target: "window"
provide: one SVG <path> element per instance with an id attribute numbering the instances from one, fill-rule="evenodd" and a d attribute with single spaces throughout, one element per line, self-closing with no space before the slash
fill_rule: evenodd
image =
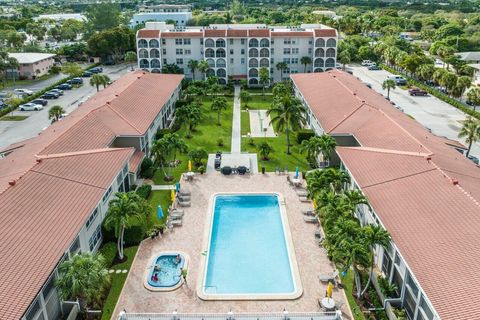
<path id="1" fill-rule="evenodd" d="M 165 57 L 163 60 L 163 64 L 167 64 L 167 59 Z"/>
<path id="2" fill-rule="evenodd" d="M 308 54 L 312 54 L 313 51 L 312 48 L 308 48 Z"/>
<path id="3" fill-rule="evenodd" d="M 175 40 L 175 44 L 178 45 L 182 45 L 183 43 L 183 39 L 179 38 L 181 39 L 176 38 Z"/>
<path id="4" fill-rule="evenodd" d="M 388 278 L 390 274 L 392 265 L 392 261 L 386 250 L 384 250 L 384 252 L 382 264 L 382 270 L 383 272 L 386 276 Z"/>
<path id="5" fill-rule="evenodd" d="M 283 54 L 287 55 L 291 54 L 291 49 L 289 48 L 284 48 L 283 50 Z"/>
<path id="6" fill-rule="evenodd" d="M 179 58 L 176 59 L 176 64 L 178 65 L 182 65 L 183 63 L 183 59 Z"/>
<path id="7" fill-rule="evenodd" d="M 191 54 L 191 50 L 189 49 L 185 49 L 184 52 L 185 55 L 190 55 Z"/>
<path id="8" fill-rule="evenodd" d="M 99 242 L 102 238 L 101 225 L 99 225 L 96 229 L 94 233 L 92 235 L 89 240 L 89 247 L 90 251 L 93 251 L 96 247 Z"/>
<path id="9" fill-rule="evenodd" d="M 291 61 L 292 64 L 298 64 L 299 60 L 298 58 L 292 58 Z"/>
<path id="10" fill-rule="evenodd" d="M 79 238 L 77 235 L 77 237 L 73 243 L 70 247 L 69 252 L 70 250 L 70 254 L 74 254 L 80 249 L 80 245 Z"/>
<path id="11" fill-rule="evenodd" d="M 181 49 L 177 48 L 176 51 L 176 55 L 183 55 L 183 49 Z"/>
<path id="12" fill-rule="evenodd" d="M 241 41 L 241 45 L 245 45 L 246 39 L 242 38 Z"/>
<path id="13" fill-rule="evenodd" d="M 123 181 L 123 176 L 121 172 L 117 177 L 117 185 L 119 186 L 121 185 Z M 152 124 L 153 126 L 153 123 Z"/>
<path id="14" fill-rule="evenodd" d="M 241 58 L 241 64 L 245 64 L 245 58 Z"/>
<path id="15" fill-rule="evenodd" d="M 297 40 L 296 39 L 292 39 L 291 42 L 291 44 L 296 44 Z"/>
<path id="16" fill-rule="evenodd" d="M 34 303 L 31 306 L 25 316 L 25 317 L 27 320 L 31 320 L 35 318 L 36 315 L 40 309 L 40 303 L 39 299 L 36 299 Z"/>
<path id="17" fill-rule="evenodd" d="M 422 295 L 420 303 L 421 310 L 422 310 L 424 314 L 426 319 L 431 320 L 433 319 L 433 313 L 430 308 L 424 296 Z"/>
<path id="18" fill-rule="evenodd" d="M 408 291 L 406 291 L 405 294 L 405 300 L 404 305 L 403 305 L 409 317 L 412 319 L 414 318 L 415 308 L 416 310 L 416 304 L 415 297 Z"/>
<path id="19" fill-rule="evenodd" d="M 310 39 L 308 42 L 309 45 L 312 45 L 313 43 L 312 39 L 311 41 Z"/>
<path id="20" fill-rule="evenodd" d="M 102 201 L 104 204 L 109 197 L 112 192 L 112 186 L 110 186 L 104 195 L 102 199 Z"/>
<path id="21" fill-rule="evenodd" d="M 230 49 L 230 54 L 233 55 L 234 54 L 234 50 L 232 49 Z"/>
<path id="22" fill-rule="evenodd" d="M 167 54 L 166 48 L 163 48 L 162 50 L 162 54 L 165 55 Z"/>
<path id="23" fill-rule="evenodd" d="M 299 54 L 299 48 L 292 48 L 292 54 Z"/>
<path id="24" fill-rule="evenodd" d="M 274 52 L 274 48 L 271 48 L 270 51 L 270 52 L 273 56 Z"/>
<path id="25" fill-rule="evenodd" d="M 245 53 L 245 49 L 241 49 L 241 54 L 244 55 Z M 242 40 L 244 40 L 243 38 Z"/>
<path id="26" fill-rule="evenodd" d="M 284 44 L 291 44 L 291 39 L 289 38 L 285 38 L 284 40 Z"/>
<path id="27" fill-rule="evenodd" d="M 186 45 L 191 45 L 191 39 L 190 38 L 186 38 L 184 39 L 183 40 L 183 44 Z"/>
<path id="28" fill-rule="evenodd" d="M 162 45 L 166 45 L 166 41 L 165 38 L 162 38 Z"/>
<path id="29" fill-rule="evenodd" d="M 234 44 L 234 41 L 231 37 L 229 40 L 229 44 L 232 45 Z"/>
<path id="30" fill-rule="evenodd" d="M 406 283 L 411 290 L 414 296 L 416 297 L 418 294 L 418 288 L 414 281 L 414 280 L 411 276 L 409 272 L 408 274 Z"/>
<path id="31" fill-rule="evenodd" d="M 234 59 L 232 58 L 230 58 L 230 63 L 233 64 L 234 63 Z"/>
<path id="32" fill-rule="evenodd" d="M 89 228 L 92 223 L 93 223 L 95 219 L 98 214 L 98 208 L 95 208 L 91 215 L 90 216 L 87 220 L 86 225 L 87 229 Z M 117 181 L 118 183 L 118 178 Z M 119 177 L 121 178 L 121 176 Z M 123 179 L 119 179 L 121 180 Z"/>
<path id="33" fill-rule="evenodd" d="M 55 287 L 54 288 L 55 277 L 54 273 L 47 281 L 43 290 L 43 296 L 45 300 L 46 300 L 49 295 Z"/>
<path id="34" fill-rule="evenodd" d="M 284 62 L 287 64 L 290 64 L 290 58 L 284 58 L 283 61 Z"/>

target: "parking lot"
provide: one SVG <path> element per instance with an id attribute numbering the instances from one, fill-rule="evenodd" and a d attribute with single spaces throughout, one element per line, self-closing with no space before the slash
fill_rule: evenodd
<path id="1" fill-rule="evenodd" d="M 0 121 L 0 149 L 12 144 L 35 136 L 52 123 L 48 118 L 48 112 L 49 108 L 55 105 L 61 106 L 67 114 L 74 110 L 84 101 L 96 93 L 96 88 L 89 85 L 89 78 L 84 78 L 84 83 L 81 87 L 66 91 L 57 99 L 48 100 L 48 104 L 40 111 L 14 111 L 13 115 L 25 115 L 29 117 L 21 121 Z M 117 79 L 124 74 L 130 71 L 130 65 L 120 64 L 122 65 L 108 66 L 103 67 L 103 73 L 109 76 L 112 81 Z"/>
<path id="2" fill-rule="evenodd" d="M 460 141 L 467 146 L 464 139 L 458 138 L 458 133 L 462 125 L 462 121 L 467 117 L 464 113 L 435 97 L 431 96 L 410 96 L 407 90 L 398 87 L 390 92 L 390 100 L 403 109 L 405 113 L 415 118 L 417 121 L 437 135 Z M 373 89 L 387 97 L 387 91 L 382 89 L 382 83 L 391 73 L 384 70 L 371 71 L 366 68 L 359 65 L 349 65 L 348 69 L 352 71 L 354 75 L 362 81 L 371 85 Z M 471 155 L 480 156 L 480 143 L 476 142 L 472 147 Z"/>

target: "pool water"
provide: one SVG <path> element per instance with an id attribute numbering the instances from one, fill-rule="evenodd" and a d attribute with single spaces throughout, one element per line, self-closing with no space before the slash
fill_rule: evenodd
<path id="1" fill-rule="evenodd" d="M 207 255 L 207 269 L 204 276 L 203 289 L 203 294 L 253 294 L 266 295 L 289 294 L 295 292 L 295 284 L 293 278 L 289 254 L 286 242 L 281 212 L 277 195 L 271 194 L 255 194 L 253 195 L 217 195 L 215 198 L 210 237 L 210 243 Z"/>
<path id="2" fill-rule="evenodd" d="M 148 284 L 154 287 L 169 287 L 174 286 L 180 282 L 181 278 L 181 271 L 185 262 L 184 256 L 180 255 L 180 260 L 177 264 L 176 255 L 160 255 L 154 260 L 153 265 L 149 273 Z M 155 282 L 154 276 L 155 272 L 157 275 L 157 279 Z M 156 271 L 155 266 L 158 266 Z"/>

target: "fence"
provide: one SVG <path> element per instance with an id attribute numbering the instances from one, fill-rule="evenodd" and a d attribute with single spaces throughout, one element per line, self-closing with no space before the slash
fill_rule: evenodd
<path id="1" fill-rule="evenodd" d="M 129 313 L 122 311 L 119 315 L 119 320 L 341 320 L 343 319 L 340 311 L 332 312 L 293 313 L 290 313 L 286 311 L 278 313 L 235 313 L 231 312 L 225 313 L 175 313 L 177 312 L 169 313 Z"/>

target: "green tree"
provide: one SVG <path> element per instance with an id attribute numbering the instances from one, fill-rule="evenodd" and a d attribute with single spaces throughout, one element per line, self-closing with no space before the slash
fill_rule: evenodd
<path id="1" fill-rule="evenodd" d="M 181 153 L 182 154 L 187 152 L 188 151 L 188 147 L 184 140 L 176 133 L 168 133 L 160 140 L 165 140 L 169 147 L 169 150 L 173 157 L 172 162 L 175 163 L 176 159 L 177 153 Z"/>
<path id="2" fill-rule="evenodd" d="M 206 159 L 208 158 L 208 154 L 206 150 L 201 148 L 196 148 L 196 149 L 189 151 L 188 156 L 193 162 L 193 164 L 197 167 L 201 166 L 202 164 L 202 160 Z"/>
<path id="3" fill-rule="evenodd" d="M 306 157 L 311 167 L 316 167 L 317 157 L 320 151 L 320 147 L 321 143 L 320 137 L 316 136 L 314 136 L 307 140 L 303 140 L 300 147 L 300 153 L 306 153 Z"/>
<path id="4" fill-rule="evenodd" d="M 120 260 L 124 260 L 124 232 L 131 226 L 133 221 L 137 220 L 145 222 L 147 215 L 151 212 L 151 208 L 147 201 L 141 197 L 135 192 L 131 191 L 126 193 L 122 192 L 117 192 L 114 199 L 109 202 L 109 206 L 106 217 L 104 221 L 105 228 L 108 230 L 113 230 L 116 238 L 117 238 L 117 249 Z"/>
<path id="5" fill-rule="evenodd" d="M 311 57 L 307 56 L 303 56 L 302 58 L 301 56 L 300 63 L 304 65 L 304 73 L 308 72 L 307 71 L 307 66 L 311 64 L 312 64 L 312 61 Z"/>
<path id="6" fill-rule="evenodd" d="M 197 67 L 200 72 L 204 74 L 204 78 L 206 77 L 206 73 L 209 68 L 210 68 L 207 61 L 203 60 L 199 61 L 199 62 Z"/>
<path id="7" fill-rule="evenodd" d="M 462 76 L 458 77 L 456 86 L 454 92 L 454 96 L 458 98 L 460 98 L 465 92 L 472 84 L 472 81 L 470 77 L 466 76 Z"/>
<path id="8" fill-rule="evenodd" d="M 291 154 L 290 147 L 290 134 L 291 130 L 297 130 L 306 124 L 306 111 L 300 100 L 289 95 L 284 95 L 280 96 L 274 97 L 274 101 L 271 107 L 267 112 L 267 115 L 271 116 L 270 124 L 273 124 L 277 131 L 286 133 L 287 147 L 287 154 Z"/>
<path id="9" fill-rule="evenodd" d="M 242 100 L 244 103 L 244 107 L 247 108 L 248 106 L 248 102 L 251 98 L 251 94 L 246 90 L 242 90 L 240 93 L 241 102 Z"/>
<path id="10" fill-rule="evenodd" d="M 87 42 L 88 49 L 91 55 L 100 57 L 105 60 L 111 59 L 115 62 L 121 60 L 125 57 L 125 53 L 129 51 L 135 51 L 135 33 L 130 28 L 121 26 L 95 33 L 91 35 Z"/>
<path id="11" fill-rule="evenodd" d="M 268 68 L 264 67 L 261 67 L 259 71 L 259 82 L 262 86 L 262 96 L 266 95 L 265 94 L 265 88 L 267 84 L 268 84 L 270 80 L 270 76 Z"/>
<path id="12" fill-rule="evenodd" d="M 9 57 L 8 52 L 0 51 L 0 74 L 3 75 L 2 78 L 3 87 L 5 86 L 4 82 L 6 82 L 8 77 L 8 72 L 12 69 L 17 69 L 19 65 L 17 58 Z M 13 80 L 15 79 L 14 75 L 13 77 L 12 76 Z"/>
<path id="13" fill-rule="evenodd" d="M 186 137 L 191 139 L 191 132 L 195 126 L 201 120 L 202 114 L 202 110 L 198 101 L 194 101 L 189 104 L 183 106 L 176 109 L 176 117 L 180 123 L 185 124 L 186 132 Z"/>
<path id="14" fill-rule="evenodd" d="M 88 7 L 85 14 L 88 22 L 87 34 L 91 34 L 97 31 L 101 31 L 119 26 L 120 22 L 120 8 L 118 4 L 108 1 L 103 1 L 99 3 L 92 4 Z"/>
<path id="15" fill-rule="evenodd" d="M 331 136 L 327 134 L 324 134 L 319 137 L 319 141 L 320 153 L 321 154 L 323 159 L 326 164 L 329 164 L 330 159 L 333 152 L 336 146 L 336 140 Z"/>
<path id="16" fill-rule="evenodd" d="M 426 65 L 420 65 L 418 68 L 417 73 L 421 80 L 422 79 L 423 81 L 427 81 L 431 80 L 435 71 L 435 67 L 434 66 L 429 64 L 424 64 Z"/>
<path id="17" fill-rule="evenodd" d="M 58 121 L 62 116 L 65 112 L 65 110 L 61 107 L 62 106 L 56 105 L 50 108 L 48 112 L 48 116 L 49 120 Z"/>
<path id="18" fill-rule="evenodd" d="M 345 65 L 351 62 L 351 57 L 349 52 L 345 50 L 341 52 L 340 51 L 338 59 L 342 64 L 342 70 L 345 71 Z"/>
<path id="19" fill-rule="evenodd" d="M 283 78 L 284 70 L 287 70 L 288 66 L 286 62 L 278 62 L 276 65 L 277 71 L 278 69 L 281 73 L 281 79 L 283 82 Z"/>
<path id="20" fill-rule="evenodd" d="M 264 141 L 258 145 L 257 146 L 258 151 L 263 160 L 268 161 L 270 153 L 274 151 L 272 146 L 265 141 Z"/>
<path id="21" fill-rule="evenodd" d="M 473 88 L 467 92 L 467 98 L 473 106 L 474 108 L 474 112 L 476 109 L 476 107 L 480 105 L 480 88 Z"/>
<path id="22" fill-rule="evenodd" d="M 197 70 L 199 63 L 197 60 L 193 60 L 193 59 L 188 61 L 188 67 L 191 71 L 192 75 L 192 79 L 195 80 L 195 71 Z"/>
<path id="23" fill-rule="evenodd" d="M 396 88 L 396 84 L 394 80 L 390 79 L 386 79 L 382 84 L 382 86 L 383 90 L 387 90 L 387 98 L 389 101 L 390 97 L 389 99 L 390 90 Z"/>
<path id="24" fill-rule="evenodd" d="M 165 74 L 183 74 L 183 72 L 181 68 L 178 65 L 174 64 L 166 64 L 164 65 L 163 66 L 161 72 Z"/>
<path id="25" fill-rule="evenodd" d="M 62 73 L 66 74 L 73 77 L 77 77 L 81 75 L 83 73 L 83 69 L 82 68 L 79 64 L 75 63 L 67 63 L 63 65 L 62 69 Z"/>
<path id="26" fill-rule="evenodd" d="M 447 89 L 447 91 L 451 96 L 457 84 L 458 77 L 454 73 L 448 72 L 444 74 L 441 80 L 441 84 Z"/>
<path id="27" fill-rule="evenodd" d="M 124 58 L 125 62 L 130 63 L 131 69 L 133 72 L 134 68 L 133 64 L 137 62 L 137 54 L 133 51 L 128 51 L 127 53 L 126 51 Z"/>
<path id="28" fill-rule="evenodd" d="M 59 275 L 55 285 L 59 292 L 61 300 L 74 300 L 78 299 L 81 313 L 85 314 L 88 306 L 91 306 L 98 301 L 100 295 L 107 287 L 110 282 L 110 278 L 107 270 L 105 267 L 105 259 L 99 254 L 95 254 L 88 252 L 82 252 L 82 253 L 74 255 L 69 259 L 64 261 L 58 267 Z"/>
<path id="29" fill-rule="evenodd" d="M 94 74 L 90 79 L 90 85 L 96 87 L 97 92 L 99 91 L 99 87 L 105 83 L 105 78 L 100 74 Z"/>
<path id="30" fill-rule="evenodd" d="M 221 112 L 222 110 L 226 110 L 228 108 L 228 104 L 226 99 L 223 97 L 215 97 L 212 103 L 211 108 L 212 111 L 216 111 L 217 113 L 218 118 L 217 119 L 217 125 L 219 126 L 221 125 L 220 120 Z"/>
<path id="31" fill-rule="evenodd" d="M 473 143 L 474 143 L 480 140 L 480 120 L 474 118 L 470 116 L 469 115 L 463 123 L 462 127 L 457 135 L 461 138 L 465 138 L 466 143 L 468 144 L 468 148 L 466 154 L 467 158 L 469 156 Z"/>

